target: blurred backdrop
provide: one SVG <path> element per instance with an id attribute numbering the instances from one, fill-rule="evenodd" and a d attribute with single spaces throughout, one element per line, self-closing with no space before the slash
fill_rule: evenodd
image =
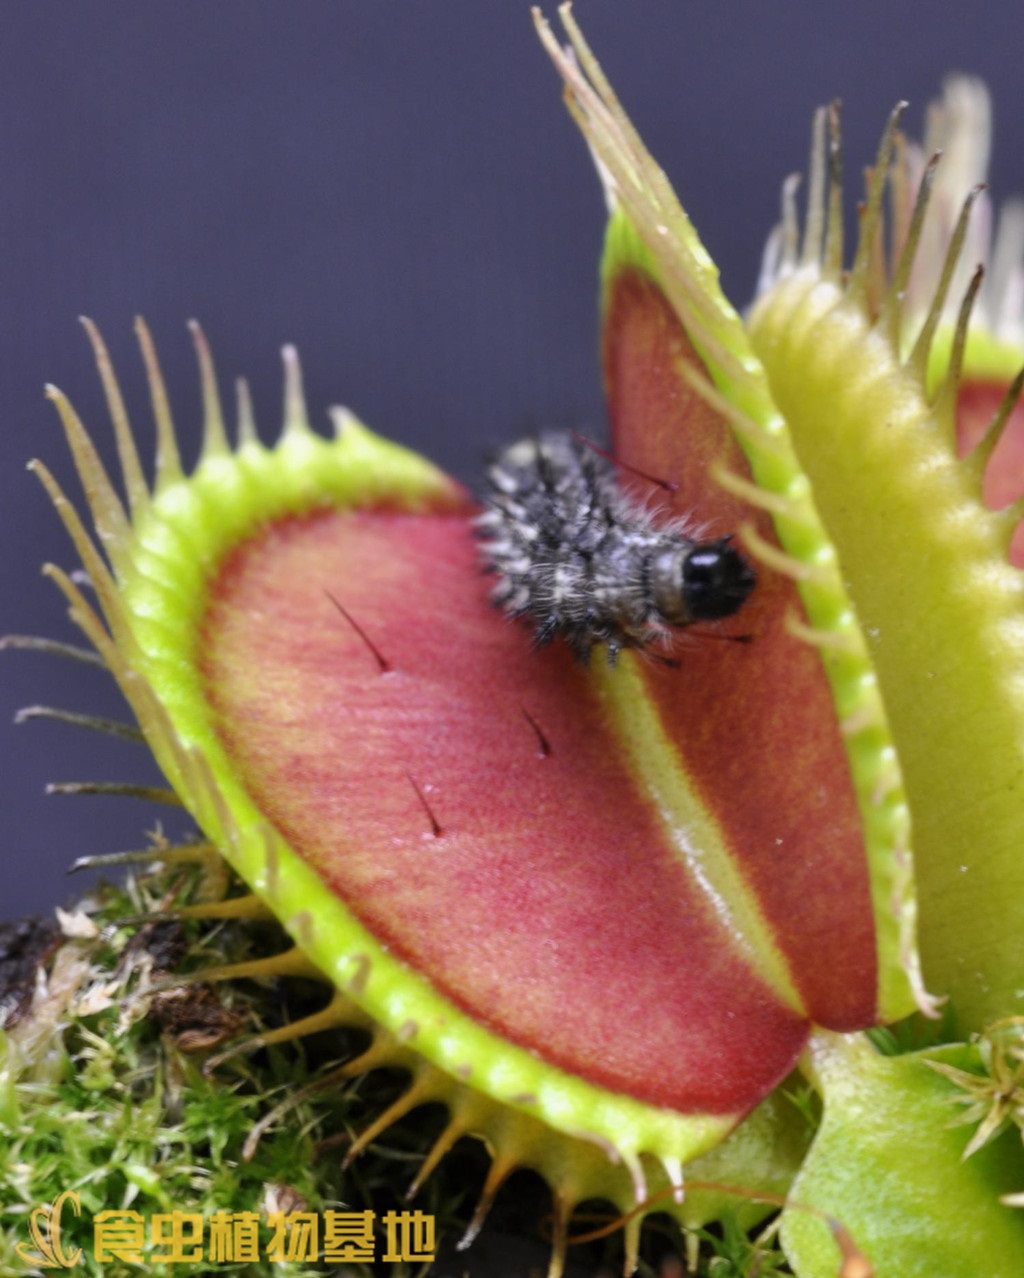
<path id="1" fill-rule="evenodd" d="M 184 321 L 202 319 L 226 390 L 240 372 L 249 376 L 264 437 L 279 421 L 279 345 L 299 344 L 314 423 L 325 424 L 328 404 L 346 403 L 372 427 L 427 452 L 470 483 L 491 447 L 548 422 L 603 431 L 596 335 L 596 274 L 604 207 L 585 149 L 561 104 L 559 83 L 535 39 L 526 0 L 217 0 L 36 0 L 4 6 L 0 31 L 0 329 L 1 630 L 71 638 L 60 597 L 38 574 L 40 562 L 74 563 L 64 535 L 24 461 L 40 455 L 74 491 L 55 415 L 42 396 L 45 381 L 58 383 L 107 445 L 105 410 L 77 315 L 92 315 L 108 339 L 143 441 L 152 429 L 130 328 L 136 312 L 146 315 L 159 344 L 188 458 L 196 451 L 198 393 Z M 575 12 L 645 139 L 673 179 L 737 306 L 749 300 L 783 176 L 804 166 L 811 108 L 838 95 L 844 100 L 848 182 L 870 161 L 886 112 L 900 96 L 910 99 L 909 129 L 918 132 L 924 107 L 950 69 L 972 71 L 989 80 L 996 108 L 995 195 L 1024 190 L 1024 124 L 1017 108 L 1024 18 L 1018 0 L 985 0 L 970 7 L 932 0 L 823 5 L 817 0 L 700 5 L 679 0 L 578 0 Z M 50 909 L 77 889 L 64 872 L 75 855 L 139 847 L 161 812 L 129 799 L 44 797 L 48 779 L 155 779 L 142 749 L 50 723 L 9 724 L 17 707 L 38 702 L 117 715 L 119 702 L 104 674 L 28 653 L 0 655 L 0 786 L 4 813 L 0 917 Z"/>

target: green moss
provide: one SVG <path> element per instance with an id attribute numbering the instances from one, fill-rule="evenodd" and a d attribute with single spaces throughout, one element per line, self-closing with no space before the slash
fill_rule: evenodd
<path id="1" fill-rule="evenodd" d="M 47 994 L 0 1041 L 0 1275 L 32 1273 L 15 1249 L 31 1242 L 29 1215 L 67 1189 L 80 1195 L 81 1217 L 68 1204 L 62 1212 L 62 1249 L 82 1248 L 75 1275 L 127 1278 L 141 1266 L 95 1259 L 93 1221 L 100 1211 L 126 1209 L 141 1213 L 149 1230 L 154 1213 L 268 1212 L 274 1200 L 286 1210 L 376 1212 L 378 1258 L 386 1251 L 380 1223 L 387 1211 L 410 1209 L 405 1193 L 442 1122 L 438 1106 L 412 1111 L 345 1169 L 341 1164 L 349 1141 L 402 1093 L 405 1075 L 382 1070 L 300 1097 L 300 1093 L 365 1045 L 359 1033 L 337 1031 L 235 1057 L 207 1073 L 203 1064 L 236 1033 L 253 1034 L 298 1019 L 322 1005 L 326 993 L 309 980 L 192 983 L 168 989 L 170 970 L 179 975 L 275 953 L 288 945 L 283 931 L 271 923 L 123 922 L 128 918 L 207 895 L 203 870 L 156 862 L 146 873 L 88 897 L 72 916 L 79 929 L 96 935 L 63 943 L 47 965 Z M 773 1236 L 752 1239 L 732 1212 L 719 1227 L 689 1232 L 661 1214 L 643 1233 L 640 1278 L 660 1278 L 664 1259 L 687 1253 L 693 1275 L 723 1276 L 787 1273 Z M 525 1278 L 546 1266 L 549 1197 L 538 1177 L 518 1176 L 500 1196 L 477 1254 L 458 1262 L 467 1274 L 489 1274 L 495 1252 L 524 1255 L 522 1271 L 510 1265 L 500 1272 Z M 429 1180 L 412 1206 L 436 1219 L 438 1247 L 458 1239 L 471 1217 L 487 1160 L 478 1142 L 463 1141 Z M 339 1272 L 332 1262 L 273 1262 L 146 1263 L 146 1271 L 164 1278 L 211 1274 L 303 1278 Z M 623 1239 L 616 1233 L 570 1250 L 570 1274 L 621 1270 Z M 614 1224 L 615 1214 L 605 1203 L 573 1220 L 574 1235 Z M 244 1147 L 255 1126 L 289 1097 L 291 1104 L 266 1130 L 248 1158 Z M 413 1278 L 435 1267 L 388 1263 L 387 1278 Z M 373 1264 L 345 1265 L 345 1278 L 371 1278 Z M 261 1254 L 272 1234 L 266 1226 L 260 1230 Z M 183 1050 L 203 1037 L 207 1045 L 200 1051 Z"/>
<path id="2" fill-rule="evenodd" d="M 132 1209 L 146 1218 L 161 1212 L 269 1211 L 272 1199 L 289 1209 L 315 1212 L 401 1209 L 412 1158 L 421 1157 L 429 1137 L 421 1120 L 372 1147 L 354 1170 L 343 1171 L 338 1150 L 318 1156 L 317 1143 L 340 1138 L 342 1145 L 399 1091 L 396 1077 L 377 1075 L 299 1102 L 271 1126 L 248 1159 L 242 1149 L 255 1124 L 280 1102 L 317 1078 L 329 1053 L 352 1054 L 352 1035 L 263 1050 L 249 1060 L 238 1057 L 207 1075 L 201 1065 L 210 1052 L 186 1053 L 189 1036 L 205 1035 L 211 1043 L 240 1027 L 255 1032 L 303 1013 L 303 1005 L 323 997 L 307 982 L 291 982 L 286 997 L 275 983 L 247 987 L 192 985 L 179 995 L 145 993 L 168 958 L 177 971 L 243 960 L 282 943 L 278 930 L 252 924 L 211 927 L 163 921 L 131 929 L 117 926 L 116 920 L 156 903 L 181 872 L 164 870 L 154 877 L 102 892 L 101 899 L 87 904 L 98 936 L 64 943 L 51 968 L 49 994 L 5 1037 L 0 1079 L 0 1274 L 27 1272 L 15 1245 L 29 1240 L 29 1214 L 67 1189 L 81 1196 L 81 1217 L 68 1206 L 62 1214 L 64 1250 L 83 1248 L 75 1273 L 115 1278 L 140 1271 L 138 1266 L 94 1259 L 93 1217 L 103 1210 Z M 465 1223 L 452 1211 L 461 1195 L 442 1179 L 428 1186 L 416 1206 L 436 1218 L 440 1234 Z M 322 1263 L 259 1261 L 215 1264 L 217 1274 L 284 1275 L 293 1278 L 328 1272 Z M 156 1274 L 210 1273 L 210 1263 L 146 1264 Z M 352 1276 L 373 1273 L 372 1265 L 352 1265 Z M 394 1264 L 396 1278 L 416 1268 Z M 46 1023 L 55 1016 L 59 1027 L 52 1035 Z M 65 979 L 73 984 L 62 995 L 57 987 Z M 261 1229 L 261 1253 L 271 1230 Z"/>

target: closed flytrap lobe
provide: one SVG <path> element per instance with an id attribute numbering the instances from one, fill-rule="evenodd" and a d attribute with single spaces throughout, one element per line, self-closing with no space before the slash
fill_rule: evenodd
<path id="1" fill-rule="evenodd" d="M 554 1193 L 553 1278 L 561 1272 L 574 1206 L 600 1198 L 626 1216 L 626 1270 L 632 1270 L 644 1212 L 665 1211 L 694 1228 L 735 1204 L 728 1192 L 682 1189 L 684 1176 L 784 1195 L 800 1160 L 799 1117 L 778 1088 L 800 1059 L 816 1081 L 846 1034 L 932 1006 L 917 968 L 908 801 L 859 613 L 874 618 L 827 479 L 820 493 L 800 467 L 784 421 L 809 417 L 791 359 L 808 327 L 795 303 L 777 336 L 770 292 L 759 301 L 752 330 L 763 368 L 676 199 L 624 116 L 566 10 L 573 59 L 539 26 L 603 176 L 612 208 L 604 266 L 604 360 L 615 455 L 631 468 L 679 480 L 667 516 L 692 511 L 730 531 L 759 578 L 742 616 L 756 643 L 702 645 L 671 671 L 624 651 L 616 668 L 583 669 L 563 644 L 536 652 L 492 605 L 477 566 L 472 503 L 442 472 L 336 409 L 331 442 L 310 430 L 294 353 L 287 354 L 284 433 L 271 449 L 259 443 L 246 410 L 229 445 L 208 350 L 197 332 L 206 428 L 201 457 L 185 474 L 152 343 L 140 329 L 157 426 L 156 481 L 149 487 L 104 346 L 90 327 L 114 425 L 127 502 L 122 502 L 67 399 L 53 391 L 93 516 L 94 538 L 43 466 L 36 467 L 70 533 L 98 597 L 97 610 L 67 573 L 48 567 L 78 623 L 117 679 L 170 785 L 210 842 L 252 890 L 221 912 L 271 912 L 295 942 L 281 958 L 207 974 L 222 979 L 310 970 L 333 988 L 325 1010 L 256 1041 L 280 1041 L 337 1024 L 361 1025 L 373 1040 L 348 1073 L 396 1065 L 410 1073 L 409 1091 L 356 1140 L 357 1150 L 414 1106 L 440 1100 L 450 1119 L 415 1180 L 419 1184 L 460 1135 L 479 1135 L 494 1158 L 467 1238 L 473 1237 L 504 1178 L 517 1166 L 539 1170 Z M 848 316 L 827 422 L 855 411 L 880 424 L 924 376 L 901 365 L 894 393 L 868 368 L 899 346 L 865 311 L 864 249 L 844 285 L 831 231 L 807 267 L 835 285 L 834 310 Z M 882 683 L 921 677 L 913 659 L 890 670 L 878 649 Z M 920 514 L 905 502 L 888 521 L 893 532 Z M 845 476 L 842 503 L 855 508 L 856 479 Z M 887 577 L 895 608 L 906 583 Z M 864 239 L 876 237 L 870 201 Z"/>

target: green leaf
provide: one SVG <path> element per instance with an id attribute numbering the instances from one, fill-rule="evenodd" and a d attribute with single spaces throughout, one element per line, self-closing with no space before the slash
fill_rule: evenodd
<path id="1" fill-rule="evenodd" d="M 812 1058 L 824 1098 L 824 1121 L 794 1186 L 783 1219 L 783 1245 L 799 1278 L 837 1278 L 841 1253 L 822 1212 L 848 1230 L 873 1266 L 875 1278 L 1017 1278 L 1024 1270 L 1024 1213 L 999 1203 L 999 1197 L 1024 1185 L 1024 1154 L 1017 1131 L 1008 1132 L 963 1162 L 962 1156 L 972 1129 L 950 1125 L 958 1116 L 948 1102 L 957 1089 L 926 1063 L 933 1058 L 965 1068 L 977 1060 L 976 1050 L 964 1045 L 895 1057 L 879 1056 L 866 1039 L 820 1035 L 812 1041 Z"/>

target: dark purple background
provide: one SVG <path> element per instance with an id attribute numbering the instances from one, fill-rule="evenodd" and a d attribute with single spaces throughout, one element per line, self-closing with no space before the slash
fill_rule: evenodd
<path id="1" fill-rule="evenodd" d="M 329 403 L 344 402 L 377 429 L 425 450 L 470 481 L 489 446 L 546 422 L 602 427 L 595 333 L 596 266 L 604 213 L 585 149 L 560 104 L 560 87 L 533 35 L 527 4 L 505 0 L 295 0 L 34 1 L 4 6 L 0 28 L 0 292 L 3 488 L 2 630 L 69 636 L 60 599 L 37 575 L 40 561 L 74 562 L 64 535 L 23 462 L 41 455 L 71 484 L 54 413 L 41 397 L 44 381 L 57 381 L 106 443 L 105 413 L 77 314 L 90 313 L 107 333 L 143 440 L 151 430 L 131 334 L 132 316 L 143 311 L 159 340 L 188 456 L 195 455 L 197 396 L 184 320 L 202 318 L 224 379 L 248 373 L 266 435 L 279 417 L 279 344 L 295 340 L 303 354 L 310 407 L 319 424 Z M 946 71 L 959 67 L 987 77 L 997 105 L 995 192 L 1024 190 L 1019 88 L 1023 22 L 1017 0 L 965 6 L 938 2 L 823 5 L 817 0 L 699 5 L 676 0 L 579 0 L 576 12 L 646 140 L 672 176 L 736 303 L 748 300 L 782 176 L 803 166 L 811 107 L 840 94 L 845 99 L 849 180 L 870 159 L 883 118 L 897 97 L 909 97 L 913 129 Z M 104 675 L 13 652 L 0 658 L 4 886 L 0 916 L 48 908 L 71 893 L 63 868 L 78 854 L 134 847 L 161 813 L 131 800 L 44 798 L 47 779 L 151 778 L 143 751 L 56 725 L 6 726 L 16 707 L 37 701 L 118 714 Z"/>

